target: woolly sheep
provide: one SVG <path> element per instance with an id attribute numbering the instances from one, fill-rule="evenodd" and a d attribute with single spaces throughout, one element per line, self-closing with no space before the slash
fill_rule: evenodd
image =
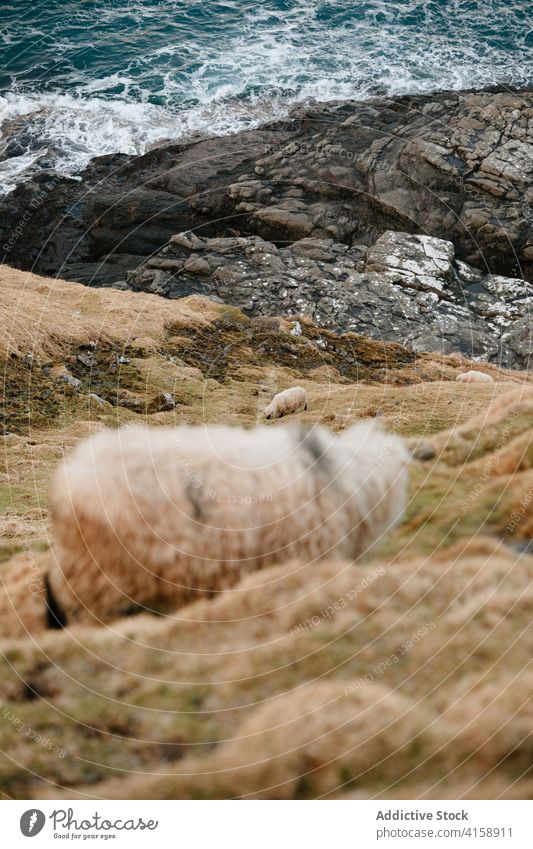
<path id="1" fill-rule="evenodd" d="M 462 382 L 478 382 L 493 383 L 494 381 L 492 377 L 488 374 L 475 370 L 471 370 L 461 374 L 457 376 L 456 380 Z"/>
<path id="2" fill-rule="evenodd" d="M 296 386 L 282 391 L 276 394 L 265 410 L 265 415 L 267 419 L 272 419 L 284 416 L 285 414 L 307 410 L 307 400 L 306 391 L 302 387 Z"/>
<path id="3" fill-rule="evenodd" d="M 61 465 L 56 476 L 51 500 L 56 563 L 47 576 L 48 603 L 61 626 L 74 620 L 106 619 L 141 608 L 168 610 L 234 585 L 243 574 L 299 556 L 311 563 L 326 556 L 357 558 L 401 517 L 406 499 L 407 453 L 400 439 L 384 432 L 374 421 L 355 425 L 338 436 L 319 426 L 309 429 L 301 426 L 259 427 L 252 431 L 222 426 L 164 428 L 126 427 L 116 431 L 106 430 L 81 443 Z"/>

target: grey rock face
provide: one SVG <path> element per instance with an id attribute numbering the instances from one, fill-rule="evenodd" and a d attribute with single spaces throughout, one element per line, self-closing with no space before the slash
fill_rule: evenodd
<path id="1" fill-rule="evenodd" d="M 432 95 L 334 104 L 296 111 L 291 119 L 223 138 L 203 138 L 189 143 L 164 145 L 138 157 L 119 155 L 95 159 L 77 180 L 43 172 L 0 201 L 0 243 L 6 263 L 99 286 L 132 287 L 174 298 L 199 292 L 242 307 L 251 315 L 310 315 L 322 326 L 408 343 L 413 349 L 459 350 L 468 355 L 516 366 L 530 365 L 531 287 L 523 281 L 533 281 L 533 90 L 437 93 Z"/>
<path id="2" fill-rule="evenodd" d="M 67 384 L 72 389 L 75 391 L 80 391 L 82 384 L 81 380 L 75 378 L 66 368 L 57 378 L 59 382 Z"/>
<path id="3" fill-rule="evenodd" d="M 209 197 L 201 201 L 204 211 L 223 208 L 226 215 L 242 215 L 247 230 L 272 241 L 331 237 L 340 242 L 369 244 L 386 230 L 422 233 L 452 241 L 460 258 L 472 265 L 511 276 L 533 278 L 533 103 L 531 91 L 490 92 L 451 93 L 344 104 L 340 107 L 318 109 L 308 117 L 307 128 L 256 162 L 254 170 L 227 187 L 224 199 Z"/>
<path id="4" fill-rule="evenodd" d="M 205 138 L 184 144 L 167 144 L 138 157 L 120 155 L 96 158 L 77 180 L 43 172 L 0 201 L 0 243 L 5 262 L 45 273 L 55 273 L 93 285 L 110 285 L 167 242 L 172 235 L 189 229 L 208 237 L 257 236 L 280 245 L 306 238 L 333 239 L 348 246 L 373 244 L 386 230 L 425 234 L 452 242 L 461 261 L 496 273 L 533 280 L 533 94 L 532 90 L 443 93 L 327 105 L 296 111 L 291 119 L 222 138 Z M 208 274 L 204 265 L 195 267 L 197 275 Z"/>
<path id="5" fill-rule="evenodd" d="M 250 316 L 279 315 L 308 316 L 318 325 L 338 332 L 353 331 L 378 339 L 400 342 L 415 350 L 460 351 L 469 356 L 513 366 L 528 367 L 532 324 L 533 286 L 521 280 L 490 275 L 456 260 L 453 243 L 431 237 L 387 231 L 368 248 L 357 246 L 349 247 L 332 239 L 303 239 L 281 248 L 258 237 L 244 237 L 201 239 L 191 234 L 177 234 L 161 251 L 127 278 L 131 289 L 154 291 L 154 281 L 162 295 L 179 298 L 192 293 L 205 295 L 239 307 Z M 195 271 L 200 262 L 210 273 L 200 275 Z"/>

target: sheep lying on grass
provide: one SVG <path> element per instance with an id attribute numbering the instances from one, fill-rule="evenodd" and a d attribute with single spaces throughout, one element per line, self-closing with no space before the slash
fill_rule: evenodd
<path id="1" fill-rule="evenodd" d="M 267 419 L 272 419 L 282 417 L 287 414 L 307 410 L 307 398 L 305 389 L 301 387 L 295 386 L 282 391 L 276 394 L 265 410 L 265 415 Z"/>
<path id="2" fill-rule="evenodd" d="M 471 370 L 466 372 L 462 373 L 457 376 L 456 380 L 460 382 L 476 382 L 493 383 L 494 381 L 492 377 L 489 374 L 475 370 Z"/>
<path id="3" fill-rule="evenodd" d="M 160 610 L 176 608 L 196 598 L 233 586 L 243 574 L 298 556 L 311 563 L 326 556 L 358 558 L 401 516 L 406 499 L 407 455 L 401 440 L 382 431 L 373 421 L 356 425 L 338 436 L 321 427 L 259 427 L 252 431 L 221 426 L 162 428 L 128 427 L 115 431 L 105 431 L 81 443 L 59 468 L 52 493 L 52 516 L 57 564 L 47 576 L 47 597 L 58 625 L 91 619 L 105 619 L 145 607 Z"/>

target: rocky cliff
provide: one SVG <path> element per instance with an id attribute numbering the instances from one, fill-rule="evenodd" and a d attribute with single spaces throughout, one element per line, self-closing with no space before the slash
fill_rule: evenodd
<path id="1" fill-rule="evenodd" d="M 173 298 L 200 293 L 240 308 L 249 316 L 308 316 L 320 327 L 339 332 L 353 331 L 379 340 L 400 341 L 414 351 L 460 352 L 464 355 L 512 367 L 529 368 L 531 353 L 533 286 L 523 280 L 488 274 L 456 259 L 453 243 L 428 236 L 387 231 L 370 246 L 349 246 L 331 239 L 305 238 L 280 247 L 259 237 L 201 238 L 190 232 L 173 236 L 167 245 L 129 275 L 123 287 L 149 291 Z M 299 324 L 295 322 L 293 332 L 297 335 Z"/>
<path id="2" fill-rule="evenodd" d="M 533 152 L 532 144 L 533 92 L 525 90 L 452 93 L 333 105 L 295 113 L 291 120 L 221 139 L 212 138 L 159 147 L 140 157 L 114 156 L 98 159 L 76 180 L 44 172 L 3 199 L 0 205 L 0 238 L 6 262 L 94 285 L 120 285 L 128 278 L 136 288 L 146 287 L 172 297 L 204 292 L 238 304 L 250 314 L 287 312 L 312 315 L 320 325 L 338 330 L 352 329 L 407 343 L 415 349 L 460 350 L 469 355 L 522 367 L 529 365 L 531 289 L 523 283 L 533 276 Z M 195 234 L 178 240 L 171 238 L 182 232 Z"/>

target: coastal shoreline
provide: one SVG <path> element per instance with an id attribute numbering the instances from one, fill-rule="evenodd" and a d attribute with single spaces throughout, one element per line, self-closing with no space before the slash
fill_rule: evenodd
<path id="1" fill-rule="evenodd" d="M 6 264 L 95 286 L 139 289 L 174 298 L 202 293 L 243 309 L 249 315 L 306 315 L 318 324 L 340 332 L 353 331 L 392 341 L 405 340 L 416 350 L 460 351 L 464 355 L 519 368 L 529 367 L 533 282 L 533 148 L 527 137 L 533 114 L 533 89 L 494 88 L 321 104 L 295 109 L 287 119 L 227 136 L 202 136 L 188 142 L 166 142 L 137 157 L 119 154 L 97 158 L 73 179 L 43 171 L 0 200 L 0 244 Z M 183 239 L 178 249 L 171 241 L 181 233 L 194 234 Z"/>

